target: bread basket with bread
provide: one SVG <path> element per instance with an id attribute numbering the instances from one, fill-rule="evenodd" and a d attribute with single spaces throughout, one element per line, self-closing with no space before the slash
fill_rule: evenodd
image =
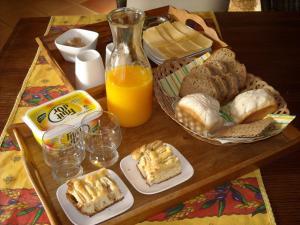
<path id="1" fill-rule="evenodd" d="M 157 100 L 163 110 L 175 121 L 192 135 L 197 138 L 213 144 L 244 143 L 249 143 L 267 138 L 275 135 L 281 132 L 294 118 L 294 116 L 289 116 L 289 112 L 286 102 L 281 96 L 279 92 L 260 78 L 247 72 L 246 66 L 238 61 L 234 52 L 228 48 L 220 48 L 211 54 L 207 53 L 196 59 L 185 58 L 170 60 L 159 66 L 154 71 L 155 82 L 154 89 Z"/>

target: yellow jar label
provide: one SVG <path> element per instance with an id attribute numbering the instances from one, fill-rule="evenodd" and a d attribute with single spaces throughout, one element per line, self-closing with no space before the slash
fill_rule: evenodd
<path id="1" fill-rule="evenodd" d="M 59 98 L 49 103 L 35 108 L 30 111 L 28 115 L 32 123 L 34 123 L 39 130 L 44 131 L 48 130 L 50 128 L 60 124 L 71 124 L 80 123 L 81 118 L 87 113 L 97 110 L 100 110 L 101 108 L 93 99 L 84 92 L 80 91 L 75 91 L 67 95 Z"/>

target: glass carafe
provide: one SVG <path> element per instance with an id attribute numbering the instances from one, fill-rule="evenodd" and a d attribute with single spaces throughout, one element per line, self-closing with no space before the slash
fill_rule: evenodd
<path id="1" fill-rule="evenodd" d="M 121 126 L 126 127 L 133 127 L 138 126 L 144 123 L 150 118 L 152 109 L 152 100 L 153 78 L 150 64 L 142 48 L 142 31 L 145 15 L 143 11 L 131 8 L 120 8 L 109 13 L 108 20 L 111 30 L 113 38 L 114 48 L 112 51 L 111 56 L 106 65 L 106 90 L 108 110 L 116 115 L 120 122 Z"/>

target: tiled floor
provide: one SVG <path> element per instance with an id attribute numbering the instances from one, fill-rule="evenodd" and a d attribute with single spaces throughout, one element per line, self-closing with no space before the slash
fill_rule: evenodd
<path id="1" fill-rule="evenodd" d="M 84 15 L 95 14 L 98 12 L 103 13 L 107 13 L 112 9 L 116 7 L 115 0 L 0 0 L 0 51 L 19 19 L 23 17 L 36 17 L 56 15 Z"/>

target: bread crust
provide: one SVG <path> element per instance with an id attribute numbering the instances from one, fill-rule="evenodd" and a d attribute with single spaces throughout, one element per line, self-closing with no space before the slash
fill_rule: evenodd
<path id="1" fill-rule="evenodd" d="M 206 130 L 207 129 L 204 124 L 201 118 L 192 110 L 186 107 L 177 105 L 176 108 L 176 112 L 177 110 L 176 116 L 179 120 L 179 121 L 183 123 L 188 127 L 193 130 L 197 130 L 197 132 L 201 132 Z M 179 113 L 181 113 L 183 118 L 179 118 L 178 112 Z M 186 121 L 188 119 L 191 121 Z"/>
<path id="2" fill-rule="evenodd" d="M 222 130 L 218 131 L 215 135 L 215 137 L 222 138 L 253 138 L 265 135 L 265 132 L 272 128 L 273 120 L 274 122 L 273 118 L 268 117 L 268 118 L 250 123 L 244 124 L 239 124 L 232 126 L 228 127 L 224 127 Z"/>
<path id="3" fill-rule="evenodd" d="M 230 111 L 232 117 L 236 123 L 247 123 L 263 119 L 267 114 L 272 113 L 277 110 L 277 103 L 274 97 L 268 90 L 264 89 L 254 89 L 256 90 L 251 90 L 244 92 L 239 95 L 235 97 L 230 106 Z"/>
<path id="4" fill-rule="evenodd" d="M 222 48 L 215 51 L 208 59 L 204 64 L 193 67 L 190 72 L 183 80 L 180 87 L 179 96 L 183 97 L 190 94 L 198 93 L 202 93 L 210 96 L 217 99 L 222 105 L 228 102 L 234 98 L 245 86 L 247 78 L 247 73 L 245 65 L 238 62 L 235 58 L 235 54 L 231 49 Z"/>
<path id="5" fill-rule="evenodd" d="M 238 80 L 236 76 L 230 73 L 228 73 L 223 75 L 222 75 L 225 80 L 226 80 L 228 89 L 229 90 L 227 96 L 227 98 L 223 101 L 226 102 L 227 102 L 234 98 L 239 92 L 238 85 Z"/>
<path id="6" fill-rule="evenodd" d="M 215 60 L 209 60 L 211 61 L 206 61 L 204 64 L 204 66 L 208 67 L 209 71 L 210 69 L 211 74 L 216 76 L 217 75 L 223 74 L 228 72 L 227 67 L 223 62 Z"/>
<path id="7" fill-rule="evenodd" d="M 153 185 L 154 184 L 159 184 L 168 180 L 169 180 L 174 177 L 182 173 L 182 171 L 181 171 L 178 173 L 172 176 L 167 179 L 157 183 L 149 184 L 149 183 L 146 178 L 140 170 L 138 166 L 137 167 L 136 165 L 137 169 L 143 178 L 144 180 L 145 178 L 146 183 L 149 187 Z"/>
<path id="8" fill-rule="evenodd" d="M 245 118 L 241 123 L 249 123 L 257 121 L 263 119 L 265 116 L 274 112 L 277 110 L 277 106 L 278 105 L 275 104 L 271 105 L 267 107 L 261 109 L 255 112 L 254 112 Z"/>
<path id="9" fill-rule="evenodd" d="M 94 213 L 88 214 L 90 213 L 83 212 L 80 207 L 77 206 L 77 203 L 72 195 L 68 193 L 66 193 L 66 196 L 67 198 L 72 204 L 80 213 L 88 216 L 91 217 L 102 211 L 118 202 L 124 199 L 124 197 L 123 197 L 118 200 L 117 200 L 110 204 L 98 211 Z"/>
<path id="10" fill-rule="evenodd" d="M 90 217 L 100 212 L 119 201 L 123 199 L 124 197 L 120 189 L 114 180 L 108 176 L 107 171 L 104 167 L 96 172 L 83 178 L 75 178 L 67 182 L 68 187 L 66 193 L 66 197 L 75 208 L 81 213 Z M 93 197 L 90 196 L 88 200 L 86 199 L 82 199 L 83 196 L 88 193 L 85 188 L 88 187 L 93 189 Z M 100 200 L 96 201 L 98 197 L 108 199 L 109 202 L 105 200 L 101 199 L 101 205 L 104 208 L 96 209 L 95 205 L 100 202 Z M 89 209 L 87 213 L 87 208 L 91 204 L 95 204 L 92 210 Z M 96 183 L 101 183 L 101 187 L 96 186 Z M 104 194 L 101 190 L 102 188 L 105 189 Z M 82 186 L 86 186 L 83 188 Z"/>
<path id="11" fill-rule="evenodd" d="M 157 184 L 176 176 L 181 173 L 182 168 L 181 163 L 177 156 L 173 152 L 166 144 L 159 140 L 144 145 L 134 151 L 131 155 L 137 162 L 136 166 L 139 172 L 149 186 L 153 184 Z M 140 151 L 143 153 L 139 156 L 137 159 L 133 153 Z M 160 182 L 155 182 L 160 180 Z"/>
<path id="12" fill-rule="evenodd" d="M 230 61 L 234 60 L 236 56 L 234 52 L 231 50 L 227 48 L 221 48 L 217 50 L 213 52 L 213 53 L 209 59 L 208 60 L 208 61 L 213 60 L 218 60 L 223 62 Z"/>

